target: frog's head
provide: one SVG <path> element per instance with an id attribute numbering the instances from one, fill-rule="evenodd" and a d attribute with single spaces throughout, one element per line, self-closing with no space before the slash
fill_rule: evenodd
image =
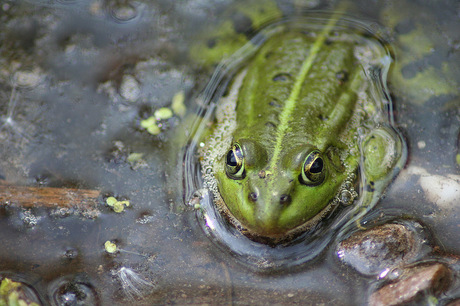
<path id="1" fill-rule="evenodd" d="M 278 164 L 272 165 L 271 158 L 264 147 L 257 142 L 245 138 L 234 142 L 228 153 L 218 162 L 225 164 L 225 171 L 216 174 L 222 199 L 232 216 L 253 235 L 274 238 L 283 237 L 299 229 L 303 229 L 317 222 L 324 214 L 346 178 L 347 174 L 338 157 L 331 149 L 323 152 L 311 145 L 307 144 L 294 147 L 287 147 L 281 150 Z"/>

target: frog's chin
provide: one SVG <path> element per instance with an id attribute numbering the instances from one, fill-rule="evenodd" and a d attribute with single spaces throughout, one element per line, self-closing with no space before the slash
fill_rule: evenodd
<path id="1" fill-rule="evenodd" d="M 237 219 L 230 211 L 222 198 L 219 196 L 215 201 L 219 211 L 227 220 L 245 236 L 254 241 L 270 245 L 275 245 L 288 242 L 292 240 L 301 234 L 309 230 L 321 221 L 331 210 L 333 206 L 333 200 L 313 218 L 296 227 L 280 233 L 261 233 L 256 230 L 246 226 Z"/>

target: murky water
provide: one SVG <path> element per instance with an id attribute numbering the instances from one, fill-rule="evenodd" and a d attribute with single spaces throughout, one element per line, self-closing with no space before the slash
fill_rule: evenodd
<path id="1" fill-rule="evenodd" d="M 170 107 L 174 95 L 181 91 L 185 92 L 187 107 L 194 108 L 193 97 L 203 89 L 212 72 L 187 60 L 187 51 L 207 24 L 217 24 L 225 15 L 226 3 L 207 1 L 49 1 L 2 1 L 0 10 L 0 183 L 17 186 L 74 188 L 98 191 L 91 206 L 69 201 L 70 207 L 19 207 L 13 203 L 0 207 L 0 275 L 26 283 L 42 303 L 76 305 L 81 304 L 164 303 L 329 303 L 344 305 L 366 304 L 369 295 L 378 282 L 375 276 L 361 274 L 338 259 L 334 245 L 328 247 L 312 261 L 290 272 L 260 273 L 250 271 L 212 243 L 201 230 L 193 211 L 183 204 L 183 195 L 171 186 L 179 186 L 181 181 L 177 166 L 177 151 L 171 151 L 171 142 L 181 142 L 173 131 L 183 120 L 178 112 L 170 118 L 159 120 L 160 135 L 151 135 L 141 125 L 161 107 Z M 367 218 L 369 224 L 379 224 L 389 220 L 415 220 L 427 234 L 425 243 L 432 251 L 425 257 L 450 263 L 458 275 L 459 233 L 459 167 L 457 162 L 459 131 L 458 64 L 460 60 L 458 24 L 460 11 L 457 1 L 364 2 L 350 9 L 350 14 L 369 21 L 388 25 L 385 34 L 391 39 L 397 64 L 389 74 L 389 85 L 395 107 L 395 119 L 409 146 L 409 162 Z M 130 203 L 120 214 L 105 202 L 108 195 Z M 293 14 L 300 4 L 280 1 L 279 5 L 286 14 Z M 311 0 L 307 6 L 329 10 L 334 4 Z M 450 299 L 460 296 L 457 278 L 446 296 Z M 115 242 L 119 251 L 111 255 L 103 247 L 107 241 Z M 406 17 L 404 22 L 393 21 L 398 14 Z M 423 73 L 428 71 L 437 77 L 427 78 Z"/>

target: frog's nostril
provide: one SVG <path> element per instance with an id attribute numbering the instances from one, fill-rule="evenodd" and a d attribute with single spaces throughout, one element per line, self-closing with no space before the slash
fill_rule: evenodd
<path id="1" fill-rule="evenodd" d="M 280 196 L 280 204 L 284 204 L 282 205 L 289 204 L 291 202 L 291 198 L 290 195 L 284 194 Z"/>
<path id="2" fill-rule="evenodd" d="M 253 201 L 253 202 L 257 201 L 258 197 L 257 193 L 256 192 L 252 192 L 250 193 L 249 194 L 249 200 Z"/>

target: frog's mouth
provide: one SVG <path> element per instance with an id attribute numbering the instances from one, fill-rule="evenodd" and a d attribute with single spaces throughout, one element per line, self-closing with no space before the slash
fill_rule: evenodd
<path id="1" fill-rule="evenodd" d="M 244 235 L 250 239 L 254 241 L 270 245 L 276 245 L 287 242 L 295 238 L 301 234 L 309 230 L 320 222 L 331 210 L 333 206 L 333 200 L 319 213 L 315 217 L 300 225 L 283 233 L 268 235 L 263 235 L 255 231 L 250 228 L 243 225 L 230 211 L 221 196 L 217 195 L 214 199 L 216 205 L 220 213 L 239 231 Z"/>

